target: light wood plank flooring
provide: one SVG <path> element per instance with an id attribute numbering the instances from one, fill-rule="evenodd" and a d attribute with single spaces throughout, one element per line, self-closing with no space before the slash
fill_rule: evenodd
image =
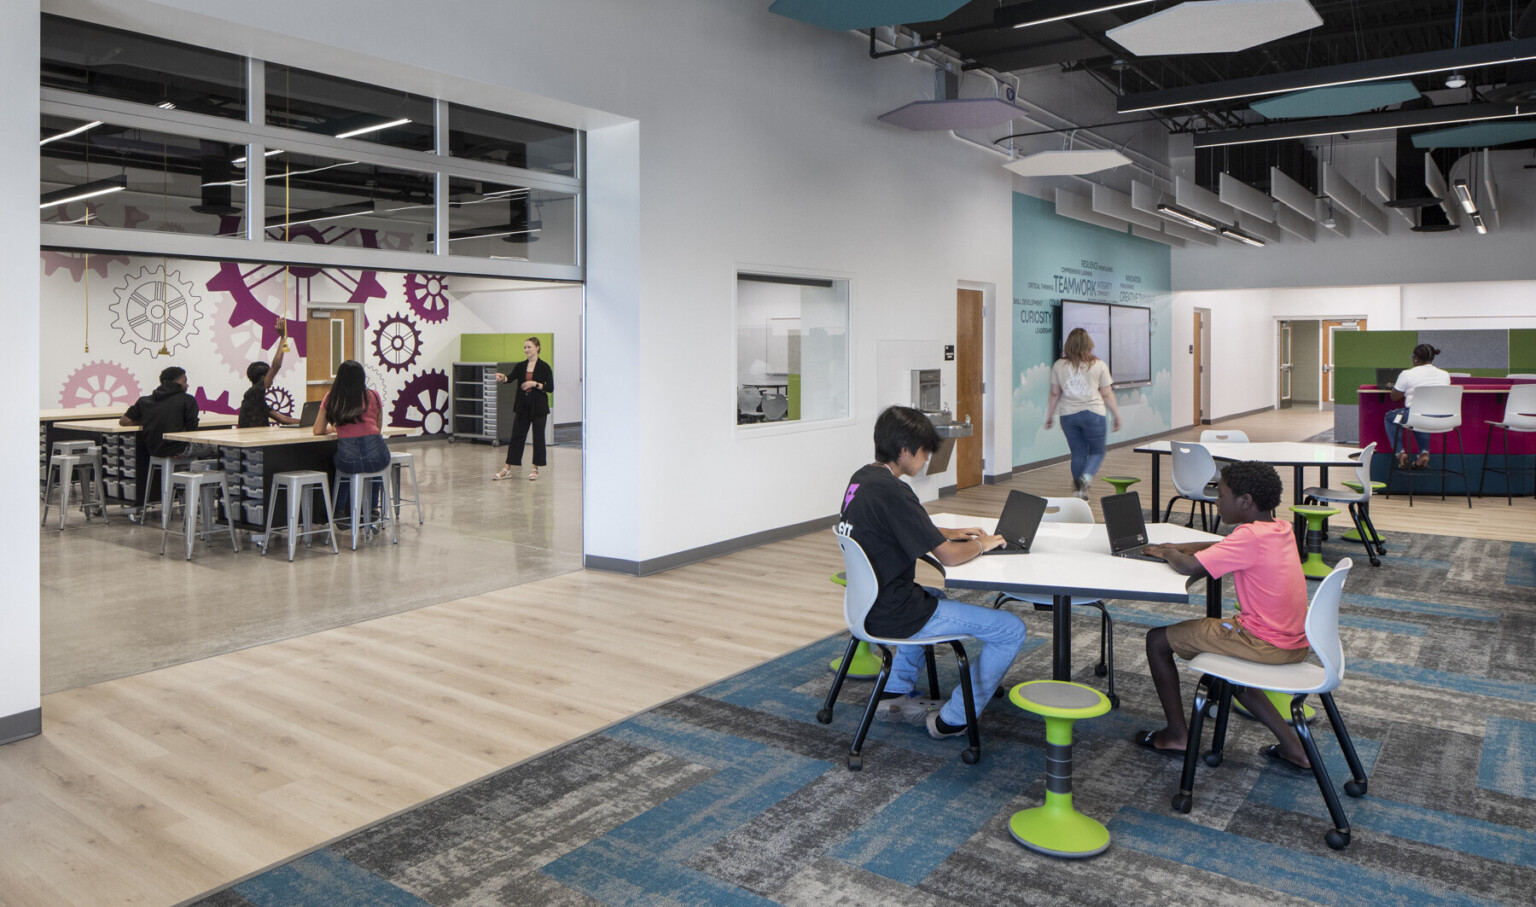
<path id="1" fill-rule="evenodd" d="M 170 904 L 201 893 L 588 732 L 841 629 L 840 590 L 826 580 L 840 565 L 829 532 L 823 531 L 644 578 L 581 571 L 46 696 L 44 735 L 0 749 L 0 905 Z M 1468 512 L 1464 502 L 1419 499 L 1412 511 L 1396 500 L 1375 505 L 1382 532 L 1421 530 L 1536 542 L 1536 501 L 1487 499 Z M 1066 466 L 1057 465 L 941 499 L 931 509 L 995 514 L 1010 486 L 1052 495 L 1071 489 Z M 1304 438 L 1328 427 L 1327 414 L 1278 412 L 1231 421 L 1258 440 Z M 1149 476 L 1147 456 L 1113 450 L 1104 471 Z"/>

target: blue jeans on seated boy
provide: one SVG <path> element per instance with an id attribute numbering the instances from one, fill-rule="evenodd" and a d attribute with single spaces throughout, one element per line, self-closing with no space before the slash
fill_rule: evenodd
<path id="1" fill-rule="evenodd" d="M 945 598 L 941 590 L 924 587 L 938 598 L 936 610 L 927 623 L 914 634 L 913 638 L 965 634 L 984 644 L 980 656 L 968 649 L 975 715 L 979 717 L 1014 660 L 1026 634 L 1026 628 L 1018 616 L 1008 611 L 966 604 Z M 926 668 L 922 645 L 896 646 L 891 675 L 886 687 L 886 693 L 905 695 L 915 690 Z M 962 726 L 966 724 L 963 690 L 957 681 L 950 696 L 940 710 L 940 719 L 950 726 Z"/>
<path id="2" fill-rule="evenodd" d="M 342 476 L 384 470 L 390 463 L 390 452 L 382 435 L 365 435 L 339 439 L 334 461 L 336 473 Z M 336 516 L 350 518 L 350 481 L 342 481 L 335 503 Z M 382 499 L 382 488 L 374 484 L 370 498 L 371 509 L 379 509 Z"/>
<path id="3" fill-rule="evenodd" d="M 1409 408 L 1397 408 L 1388 411 L 1384 418 L 1384 425 L 1391 449 L 1395 452 L 1407 450 L 1399 442 L 1410 412 Z M 1428 453 L 1430 439 L 1428 434 L 1420 431 L 1411 431 L 1417 445 L 1417 452 L 1422 453 Z M 1397 421 L 1400 416 L 1402 421 Z"/>

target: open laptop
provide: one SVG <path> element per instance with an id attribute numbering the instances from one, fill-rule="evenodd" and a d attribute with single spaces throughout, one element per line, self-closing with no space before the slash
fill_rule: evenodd
<path id="1" fill-rule="evenodd" d="M 1010 492 L 996 526 L 996 533 L 1004 538 L 1004 546 L 984 552 L 985 555 L 1004 554 L 1028 554 L 1047 507 L 1047 499 L 1016 490 Z"/>
<path id="2" fill-rule="evenodd" d="M 1395 368 L 1379 367 L 1375 369 L 1376 375 L 1376 385 L 1379 390 L 1389 390 L 1393 388 L 1403 368 Z"/>
<path id="3" fill-rule="evenodd" d="M 1144 553 L 1143 549 L 1148 545 L 1147 534 L 1139 495 L 1135 490 L 1123 493 L 1105 496 L 1100 499 L 1105 525 L 1113 556 L 1161 562 L 1162 559 Z"/>
<path id="4" fill-rule="evenodd" d="M 315 423 L 319 413 L 322 401 L 308 401 L 303 406 L 298 423 L 294 424 L 283 424 L 277 427 L 290 428 L 311 428 Z"/>

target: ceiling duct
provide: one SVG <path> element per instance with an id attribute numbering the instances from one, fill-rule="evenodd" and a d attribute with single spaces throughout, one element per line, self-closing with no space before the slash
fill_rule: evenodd
<path id="1" fill-rule="evenodd" d="M 1496 103 L 1511 103 L 1524 105 L 1536 102 L 1536 61 L 1527 60 L 1509 64 L 1506 70 L 1506 85 L 1484 93 L 1487 99 Z M 1514 25 L 1511 35 L 1513 39 L 1536 37 L 1536 0 L 1532 1 L 1525 9 Z"/>
<path id="2" fill-rule="evenodd" d="M 1424 175 L 1425 171 L 1424 162 L 1425 152 L 1413 145 L 1412 136 L 1418 132 L 1427 130 L 1398 129 L 1396 133 L 1395 179 L 1396 183 L 1396 196 L 1384 204 L 1389 208 L 1420 208 L 1427 209 L 1439 205 L 1440 199 L 1428 188 Z"/>

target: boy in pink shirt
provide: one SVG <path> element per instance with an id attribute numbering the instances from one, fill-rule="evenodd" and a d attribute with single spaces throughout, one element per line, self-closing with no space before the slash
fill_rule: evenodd
<path id="1" fill-rule="evenodd" d="M 1303 661 L 1309 651 L 1305 632 L 1308 592 L 1290 525 L 1272 519 L 1282 495 L 1282 482 L 1272 466 L 1256 462 L 1231 463 L 1221 473 L 1217 506 L 1222 521 L 1235 526 L 1229 536 L 1216 543 L 1149 546 L 1145 552 L 1165 559 L 1178 573 L 1195 578 L 1233 576 L 1241 612 L 1227 618 L 1199 618 L 1148 631 L 1146 645 L 1149 667 L 1168 724 L 1163 730 L 1140 732 L 1135 739 L 1140 746 L 1182 757 L 1188 734 L 1174 654 L 1187 660 L 1202 652 L 1213 652 L 1265 664 L 1288 664 Z M 1236 694 L 1241 703 L 1273 732 L 1280 743 L 1261 749 L 1263 755 L 1306 770 L 1311 766 L 1298 738 L 1262 690 L 1244 688 Z"/>

